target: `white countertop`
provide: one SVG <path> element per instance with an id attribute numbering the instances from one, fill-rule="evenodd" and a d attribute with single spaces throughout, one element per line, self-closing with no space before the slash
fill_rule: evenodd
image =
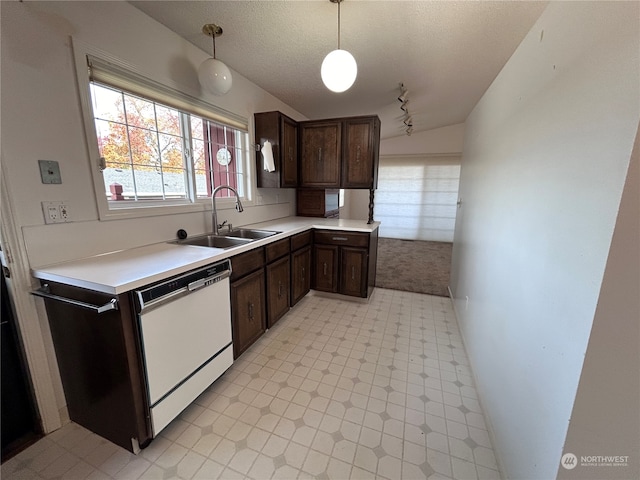
<path id="1" fill-rule="evenodd" d="M 31 273 L 35 278 L 57 282 L 111 294 L 120 294 L 215 262 L 312 228 L 372 232 L 379 228 L 380 222 L 369 224 L 364 221 L 357 220 L 298 217 L 287 217 L 282 219 L 242 226 L 246 228 L 273 230 L 283 232 L 272 236 L 228 249 L 173 244 L 164 242 L 130 249 L 107 253 L 82 259 L 34 269 Z"/>

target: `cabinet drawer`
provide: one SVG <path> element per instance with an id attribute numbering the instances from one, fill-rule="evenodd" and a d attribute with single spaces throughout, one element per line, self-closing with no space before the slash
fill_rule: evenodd
<path id="1" fill-rule="evenodd" d="M 287 238 L 272 243 L 265 246 L 266 252 L 266 262 L 268 263 L 281 257 L 289 253 L 290 249 L 289 244 L 289 239 Z"/>
<path id="2" fill-rule="evenodd" d="M 306 246 L 311 244 L 312 238 L 312 230 L 308 230 L 308 231 L 298 234 L 291 237 L 291 251 L 295 251 Z"/>
<path id="3" fill-rule="evenodd" d="M 253 250 L 231 257 L 232 269 L 231 281 L 236 280 L 264 266 L 265 260 L 264 247 L 260 247 Z"/>
<path id="4" fill-rule="evenodd" d="M 369 234 L 361 232 L 352 232 L 324 230 L 318 230 L 314 232 L 314 241 L 316 244 L 343 245 L 354 247 L 368 247 L 369 243 Z"/>

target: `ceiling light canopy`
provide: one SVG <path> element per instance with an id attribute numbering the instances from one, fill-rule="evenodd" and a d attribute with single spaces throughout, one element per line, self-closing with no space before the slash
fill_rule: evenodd
<path id="1" fill-rule="evenodd" d="M 211 37 L 213 42 L 213 57 L 206 60 L 201 64 L 198 70 L 198 76 L 201 86 L 210 92 L 216 95 L 224 95 L 232 88 L 232 76 L 229 68 L 222 62 L 216 59 L 216 55 L 215 38 L 222 35 L 223 31 L 220 26 L 213 24 L 205 24 L 202 29 L 203 33 Z"/>
<path id="2" fill-rule="evenodd" d="M 339 93 L 348 90 L 353 84 L 357 76 L 357 64 L 352 54 L 347 51 L 340 48 L 340 5 L 343 0 L 329 0 L 333 3 L 338 3 L 338 48 L 329 53 L 322 62 L 321 71 L 321 76 L 324 84 L 331 91 Z"/>

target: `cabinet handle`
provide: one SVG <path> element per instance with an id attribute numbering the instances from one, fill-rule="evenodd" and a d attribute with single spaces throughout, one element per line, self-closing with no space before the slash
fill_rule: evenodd
<path id="1" fill-rule="evenodd" d="M 327 264 L 328 263 L 324 262 L 323 267 L 323 275 L 327 276 Z"/>
<path id="2" fill-rule="evenodd" d="M 332 240 L 335 241 L 346 241 L 349 239 L 346 237 L 332 237 Z"/>
<path id="3" fill-rule="evenodd" d="M 318 162 L 322 162 L 322 149 L 320 146 L 318 149 Z"/>
<path id="4" fill-rule="evenodd" d="M 289 156 L 289 160 L 291 163 L 292 159 L 292 149 L 290 146 L 288 150 Z"/>
<path id="5" fill-rule="evenodd" d="M 352 276 L 352 280 L 355 280 L 355 266 L 352 266 L 351 273 L 352 273 L 351 278 Z"/>
<path id="6" fill-rule="evenodd" d="M 253 309 L 253 303 L 249 303 L 249 320 L 252 321 L 254 320 Z"/>
<path id="7" fill-rule="evenodd" d="M 361 146 L 359 145 L 357 145 L 356 150 L 356 163 L 358 163 L 360 162 L 361 152 Z"/>
<path id="8" fill-rule="evenodd" d="M 279 281 L 278 292 L 278 297 L 281 298 L 282 296 L 282 283 L 283 282 Z"/>
<path id="9" fill-rule="evenodd" d="M 80 301 L 56 295 L 50 293 L 49 284 L 45 284 L 40 288 L 31 292 L 32 295 L 73 305 L 82 308 L 94 311 L 94 312 L 99 314 L 113 310 L 118 310 L 118 302 L 116 298 L 112 298 L 109 302 L 103 305 L 95 305 Z"/>

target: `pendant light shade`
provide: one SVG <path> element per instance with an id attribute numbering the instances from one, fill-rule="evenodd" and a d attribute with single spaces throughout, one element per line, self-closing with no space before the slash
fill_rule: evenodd
<path id="1" fill-rule="evenodd" d="M 198 70 L 198 76 L 201 86 L 210 92 L 216 95 L 224 95 L 232 88 L 232 77 L 229 68 L 222 62 L 214 58 L 209 58 L 202 63 Z"/>
<path id="2" fill-rule="evenodd" d="M 325 58 L 321 66 L 321 77 L 326 87 L 330 90 L 339 93 L 348 90 L 353 84 L 357 76 L 357 64 L 355 59 L 352 54 L 347 51 L 340 48 L 340 5 L 343 0 L 329 0 L 333 3 L 338 3 L 338 48 L 329 53 Z"/>
<path id="3" fill-rule="evenodd" d="M 202 87 L 211 93 L 221 96 L 226 94 L 232 88 L 232 77 L 230 69 L 222 62 L 216 59 L 215 40 L 216 36 L 220 36 L 223 32 L 222 28 L 214 24 L 205 24 L 202 30 L 204 34 L 212 37 L 213 45 L 213 57 L 206 60 L 201 64 L 198 70 L 198 78 Z"/>
<path id="4" fill-rule="evenodd" d="M 321 76 L 324 84 L 329 90 L 340 93 L 349 89 L 353 84 L 357 76 L 357 65 L 354 57 L 347 50 L 338 49 L 329 53 L 325 58 L 321 67 Z"/>

